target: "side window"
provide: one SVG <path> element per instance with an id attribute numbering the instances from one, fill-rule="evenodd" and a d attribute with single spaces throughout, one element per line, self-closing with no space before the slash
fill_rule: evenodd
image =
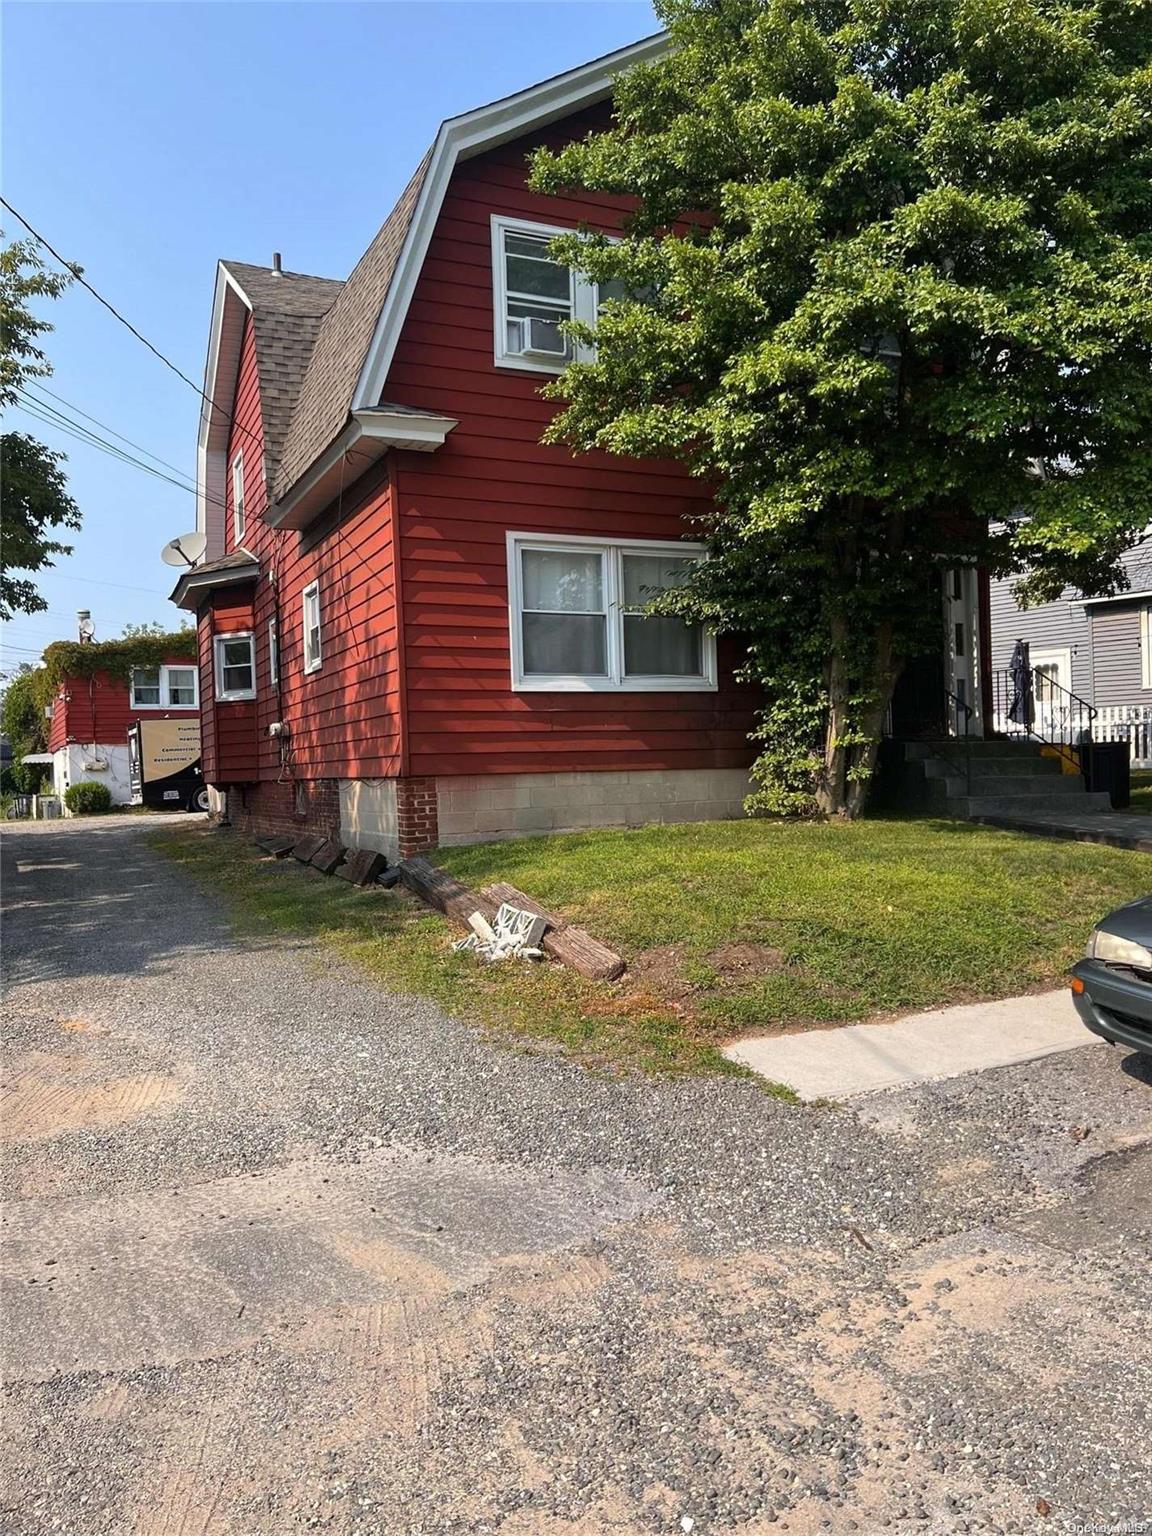
<path id="1" fill-rule="evenodd" d="M 255 697 L 255 673 L 253 639 L 251 633 L 216 636 L 214 643 L 215 653 L 216 697 L 221 700 L 251 699 Z"/>
<path id="2" fill-rule="evenodd" d="M 503 352 L 506 357 L 520 357 L 563 365 L 572 358 L 571 344 L 559 327 L 574 316 L 573 273 L 547 256 L 551 235 L 504 226 L 500 232 L 500 263 L 503 293 Z"/>
<path id="3" fill-rule="evenodd" d="M 233 521 L 234 543 L 238 547 L 244 538 L 246 526 L 245 505 L 245 485 L 243 451 L 237 453 L 232 463 Z"/>
<path id="4" fill-rule="evenodd" d="M 168 666 L 164 670 L 166 685 L 166 703 L 172 707 L 196 707 L 198 702 L 197 671 L 195 667 Z"/>
<path id="5" fill-rule="evenodd" d="M 273 687 L 278 686 L 280 677 L 279 646 L 278 637 L 278 623 L 275 617 L 268 621 L 268 647 L 270 682 Z"/>
<path id="6" fill-rule="evenodd" d="M 322 664 L 322 629 L 319 584 L 314 582 L 304 589 L 302 600 L 302 613 L 304 672 L 309 673 L 319 670 Z"/>
<path id="7" fill-rule="evenodd" d="M 133 708 L 159 707 L 161 703 L 161 668 L 133 668 L 131 676 L 131 701 Z"/>

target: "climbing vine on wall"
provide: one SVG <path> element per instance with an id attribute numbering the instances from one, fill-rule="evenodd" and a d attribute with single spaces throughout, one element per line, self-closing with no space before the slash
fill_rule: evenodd
<path id="1" fill-rule="evenodd" d="M 197 638 L 194 630 L 187 629 L 165 634 L 138 634 L 100 642 L 81 643 L 70 641 L 54 642 L 45 649 L 40 667 L 34 671 L 32 686 L 38 703 L 46 707 L 53 702 L 64 678 L 88 678 L 99 675 L 122 679 L 127 683 L 134 668 L 155 668 L 166 662 L 195 662 L 197 658 Z"/>

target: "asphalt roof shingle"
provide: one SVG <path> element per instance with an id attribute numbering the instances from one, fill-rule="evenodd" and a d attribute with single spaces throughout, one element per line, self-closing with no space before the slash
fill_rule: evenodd
<path id="1" fill-rule="evenodd" d="M 374 239 L 320 322 L 274 474 L 270 478 L 273 501 L 282 497 L 342 430 L 349 414 L 355 388 L 417 204 L 431 156 L 429 150 Z"/>
<path id="2" fill-rule="evenodd" d="M 272 484 L 283 452 L 293 413 L 325 315 L 331 310 L 343 287 L 343 281 L 263 268 L 242 262 L 226 261 L 221 264 L 233 276 L 251 303 L 260 391 L 266 474 Z"/>

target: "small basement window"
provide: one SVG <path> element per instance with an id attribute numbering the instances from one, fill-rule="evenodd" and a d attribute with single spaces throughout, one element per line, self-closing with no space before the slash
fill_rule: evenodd
<path id="1" fill-rule="evenodd" d="M 131 705 L 135 709 L 195 708 L 198 706 L 198 674 L 196 666 L 163 666 L 151 668 L 133 668 L 131 675 Z"/>
<path id="2" fill-rule="evenodd" d="M 241 700 L 255 698 L 255 671 L 253 637 L 250 632 L 215 636 L 214 643 L 216 683 L 216 696 L 218 700 Z"/>
<path id="3" fill-rule="evenodd" d="M 715 691 L 716 685 L 715 638 L 701 625 L 676 616 L 649 613 L 649 604 L 662 593 L 683 584 L 705 552 L 699 546 L 645 541 L 605 542 L 579 537 L 557 539 L 510 533 L 508 540 L 513 686 L 520 691 Z"/>
<path id="4" fill-rule="evenodd" d="M 314 582 L 305 588 L 302 597 L 302 615 L 304 668 L 305 674 L 319 670 L 322 664 L 322 629 L 320 595 L 318 582 Z"/>

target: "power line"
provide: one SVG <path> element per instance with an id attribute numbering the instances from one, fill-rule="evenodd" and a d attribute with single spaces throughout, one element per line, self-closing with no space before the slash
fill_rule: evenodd
<path id="1" fill-rule="evenodd" d="M 26 386 L 36 394 L 46 394 L 59 403 L 116 438 L 134 448 L 159 464 L 194 484 L 194 477 L 133 441 L 56 393 L 37 381 Z"/>
<path id="2" fill-rule="evenodd" d="M 0 205 L 7 209 L 50 254 L 105 308 L 140 342 L 214 410 L 219 411 L 230 424 L 242 431 L 254 441 L 258 441 L 256 434 L 236 421 L 232 415 L 219 406 L 116 309 L 84 276 L 79 266 L 66 260 L 36 228 L 6 200 L 0 197 Z"/>
<path id="3" fill-rule="evenodd" d="M 39 400 L 19 388 L 21 400 L 15 407 L 45 424 L 52 426 L 88 446 L 104 452 L 121 462 L 144 472 L 189 494 L 197 495 L 198 491 L 194 483 L 184 483 L 141 461 L 58 409 L 47 402 Z M 226 509 L 226 504 L 219 498 L 204 492 L 205 500 L 211 504 Z"/>

